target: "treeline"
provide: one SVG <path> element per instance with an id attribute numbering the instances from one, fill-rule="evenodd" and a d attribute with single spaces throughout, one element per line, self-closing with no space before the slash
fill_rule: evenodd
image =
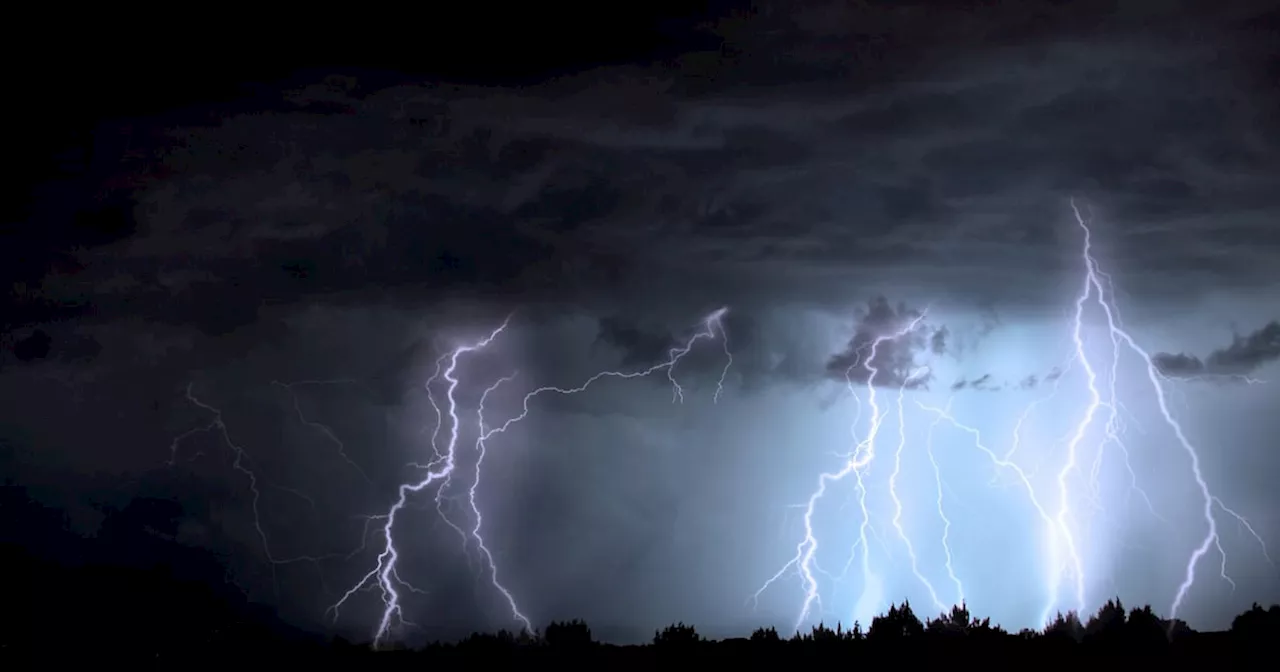
<path id="1" fill-rule="evenodd" d="M 1280 604 L 1266 609 L 1257 604 L 1236 617 L 1229 632 L 1196 632 L 1179 620 L 1162 619 L 1148 606 L 1127 610 L 1119 599 L 1112 599 L 1084 622 L 1073 612 L 1060 614 L 1045 629 L 1011 632 L 985 619 L 974 618 L 963 604 L 947 613 L 921 619 L 908 601 L 891 607 L 865 627 L 856 622 L 852 627 L 817 625 L 807 631 L 785 636 L 772 627 L 756 629 L 749 637 L 715 641 L 701 636 L 694 626 L 678 622 L 655 632 L 649 644 L 637 646 L 613 646 L 596 642 L 588 624 L 582 621 L 553 622 L 537 633 L 474 634 L 458 643 L 432 645 L 413 653 L 463 660 L 477 656 L 558 655 L 640 661 L 666 657 L 727 658 L 741 663 L 822 655 L 892 654 L 903 658 L 990 654 L 1021 659 L 1028 657 L 1094 655 L 1156 657 L 1171 656 L 1220 662 L 1280 644 Z"/>
<path id="2" fill-rule="evenodd" d="M 461 641 L 409 651 L 329 638 L 288 626 L 267 609 L 250 603 L 226 577 L 224 566 L 208 553 L 174 543 L 180 507 L 161 500 L 136 500 L 105 519 L 92 543 L 67 532 L 60 513 L 31 504 L 14 488 L 0 488 L 0 508 L 14 525 L 0 526 L 0 562 L 5 567 L 4 616 L 0 629 L 0 669 L 26 669 L 34 664 L 121 662 L 133 665 L 226 670 L 227 663 L 279 663 L 293 669 L 332 669 L 350 666 L 451 668 L 477 662 L 573 661 L 612 668 L 649 666 L 664 660 L 726 662 L 742 666 L 794 664 L 821 656 L 874 661 L 887 654 L 902 659 L 980 660 L 985 664 L 1086 656 L 1102 660 L 1163 659 L 1177 663 L 1200 662 L 1221 669 L 1235 660 L 1246 666 L 1280 643 L 1280 606 L 1251 608 L 1235 618 L 1228 632 L 1197 633 L 1181 622 L 1161 618 L 1148 607 L 1130 609 L 1113 599 L 1085 619 L 1066 612 L 1044 629 L 1011 632 L 973 615 L 962 605 L 940 615 L 918 615 L 911 604 L 896 605 L 867 623 L 819 625 L 799 634 L 764 627 L 744 638 L 710 641 L 688 624 L 678 623 L 659 629 L 644 646 L 618 646 L 597 642 L 589 625 L 581 621 L 554 622 L 535 632 L 474 634 Z"/>
<path id="3" fill-rule="evenodd" d="M 136 664 L 206 668 L 237 662 L 287 662 L 296 669 L 332 669 L 349 665 L 453 667 L 477 663 L 575 662 L 623 668 L 656 664 L 664 660 L 723 662 L 738 665 L 789 664 L 815 656 L 923 658 L 1021 661 L 1082 657 L 1165 659 L 1175 662 L 1199 661 L 1218 665 L 1257 654 L 1280 640 L 1280 605 L 1265 609 L 1258 604 L 1236 617 L 1229 632 L 1198 633 L 1179 621 L 1164 620 L 1148 607 L 1128 609 L 1118 600 L 1109 601 L 1085 620 L 1066 612 L 1043 630 L 1008 631 L 984 618 L 975 618 L 962 604 L 941 615 L 921 618 L 910 603 L 895 605 L 866 625 L 817 625 L 802 633 L 784 633 L 764 627 L 746 637 L 715 641 L 701 636 L 693 625 L 677 623 L 658 630 L 646 646 L 618 646 L 597 642 L 588 623 L 580 621 L 552 622 L 537 632 L 474 634 L 460 641 L 407 650 L 391 645 L 376 649 L 368 645 L 301 632 L 278 621 L 269 611 L 250 606 L 238 592 L 161 567 L 142 569 L 102 565 L 72 567 L 41 562 L 11 547 L 4 553 L 9 584 L 6 625 L 0 627 L 0 660 L 56 662 L 113 660 Z"/>

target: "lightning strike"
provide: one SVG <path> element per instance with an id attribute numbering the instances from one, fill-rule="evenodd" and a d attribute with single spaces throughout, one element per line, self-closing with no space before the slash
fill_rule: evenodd
<path id="1" fill-rule="evenodd" d="M 477 454 L 472 484 L 468 491 L 468 500 L 474 515 L 474 524 L 470 535 L 475 539 L 487 565 L 491 584 L 506 599 L 513 618 L 522 624 L 526 632 L 531 632 L 533 628 L 530 619 L 522 612 L 510 590 L 501 584 L 498 577 L 498 569 L 492 554 L 481 535 L 483 519 L 477 500 L 477 490 L 481 481 L 482 468 L 486 452 L 486 441 L 488 430 L 484 418 L 484 406 L 489 394 L 505 383 L 515 379 L 515 373 L 501 378 L 485 390 L 478 405 L 477 413 L 479 432 L 475 446 Z"/>
<path id="2" fill-rule="evenodd" d="M 317 430 L 336 446 L 338 455 L 361 476 L 366 483 L 372 484 L 371 480 L 365 471 L 347 454 L 345 444 L 329 426 L 309 419 L 302 409 L 301 401 L 295 389 L 299 386 L 310 385 L 319 385 L 343 383 L 355 383 L 351 380 L 343 379 L 328 381 L 299 381 L 291 383 L 272 381 L 273 385 L 280 387 L 289 393 L 292 400 L 292 404 L 300 423 Z"/>
<path id="3" fill-rule="evenodd" d="M 950 544 L 950 532 L 952 523 L 945 510 L 943 480 L 940 466 L 937 461 L 933 442 L 935 430 L 942 417 L 937 415 L 930 424 L 927 436 L 927 449 L 926 453 L 932 469 L 936 491 L 936 508 L 939 518 L 943 523 L 943 530 L 940 539 L 945 559 L 944 564 L 949 579 L 955 587 L 957 596 L 956 603 L 963 604 L 965 600 L 965 589 L 954 568 L 954 556 Z"/>
<path id="4" fill-rule="evenodd" d="M 926 313 L 921 313 L 895 334 L 877 337 L 867 348 L 869 352 L 865 362 L 859 359 L 849 366 L 845 373 L 847 387 L 852 391 L 852 372 L 860 363 L 867 371 L 867 403 L 871 410 L 870 428 L 866 437 L 856 445 L 841 470 L 820 474 L 816 488 L 807 500 L 803 517 L 804 537 L 797 546 L 796 554 L 755 592 L 753 598 L 757 600 L 760 595 L 789 571 L 798 570 L 805 590 L 803 604 L 794 629 L 799 632 L 815 604 L 821 605 L 818 582 L 815 573 L 815 556 L 819 543 L 812 523 L 818 502 L 825 496 L 829 485 L 853 475 L 858 482 L 859 504 L 862 514 L 858 541 L 861 551 L 864 586 L 870 586 L 876 579 L 870 565 L 868 534 L 870 515 L 866 505 L 866 490 L 861 481 L 862 471 L 870 465 L 875 455 L 875 443 L 885 416 L 878 405 L 875 380 L 879 372 L 874 364 L 880 345 L 913 332 L 924 318 Z"/>
<path id="5" fill-rule="evenodd" d="M 166 464 L 170 467 L 175 466 L 180 444 L 194 435 L 204 433 L 216 433 L 232 454 L 231 468 L 245 476 L 250 493 L 250 507 L 252 526 L 260 542 L 263 554 L 271 570 L 273 590 L 277 585 L 276 570 L 279 566 L 307 562 L 319 568 L 322 561 L 340 557 L 340 554 L 281 556 L 274 551 L 262 522 L 261 505 L 262 495 L 259 476 L 251 466 L 252 461 L 246 450 L 232 439 L 230 431 L 224 419 L 222 410 L 203 401 L 194 394 L 194 383 L 188 383 L 185 389 L 185 397 L 190 403 L 212 415 L 211 421 L 206 425 L 197 427 L 177 435 L 170 444 L 170 458 Z M 283 490 L 314 504 L 313 500 L 297 490 L 268 483 L 267 485 Z"/>
<path id="6" fill-rule="evenodd" d="M 720 399 L 732 361 L 722 320 L 728 308 L 720 308 L 703 319 L 702 327 L 680 345 L 669 350 L 667 359 L 646 369 L 635 371 L 601 371 L 573 389 L 544 385 L 523 395 L 520 413 L 495 426 L 488 423 L 486 416 L 489 395 L 516 378 L 515 372 L 500 378 L 484 389 L 476 410 L 477 437 L 474 445 L 475 459 L 470 485 L 464 497 L 472 524 L 467 528 L 451 520 L 444 507 L 447 489 L 458 472 L 458 452 L 462 423 L 455 392 L 460 383 L 457 373 L 462 356 L 485 348 L 507 329 L 509 319 L 483 339 L 457 348 L 437 361 L 436 372 L 427 380 L 428 397 L 438 421 L 431 431 L 431 462 L 409 464 L 426 472 L 419 480 L 399 485 L 397 498 L 386 513 L 368 518 L 382 523 L 383 548 L 373 569 L 366 573 L 329 608 L 336 620 L 339 611 L 352 596 L 371 587 L 380 592 L 384 609 L 374 632 L 374 647 L 384 644 L 394 625 L 413 625 L 405 619 L 400 589 L 420 592 L 399 577 L 400 552 L 396 546 L 393 531 L 397 515 L 406 506 L 410 496 L 434 485 L 437 508 L 442 518 L 462 537 L 464 553 L 471 545 L 477 549 L 492 587 L 506 602 L 511 618 L 527 632 L 533 630 L 532 622 L 520 605 L 513 591 L 501 582 L 499 564 L 483 534 L 485 522 L 479 495 L 485 461 L 491 441 L 528 417 L 534 399 L 544 394 L 575 395 L 586 391 L 595 383 L 606 378 L 628 379 L 643 378 L 664 371 L 672 388 L 672 403 L 684 402 L 684 391 L 673 372 L 700 341 L 720 339 L 727 361 L 717 381 L 714 402 Z M 431 386 L 439 378 L 448 383 L 443 406 L 430 394 Z M 447 440 L 439 439 L 446 417 L 449 428 Z"/>
<path id="7" fill-rule="evenodd" d="M 1221 578 L 1234 586 L 1234 582 L 1225 572 L 1227 557 L 1221 546 L 1216 519 L 1212 510 L 1216 499 L 1202 472 L 1199 453 L 1170 409 L 1163 384 L 1164 377 L 1157 368 L 1150 354 L 1135 341 L 1128 332 L 1119 326 L 1110 302 L 1105 299 L 1104 276 L 1097 271 L 1097 263 L 1092 254 L 1092 231 L 1073 198 L 1071 206 L 1075 219 L 1084 236 L 1082 256 L 1086 271 L 1086 295 L 1093 291 L 1098 306 L 1105 314 L 1110 336 L 1142 360 L 1162 417 L 1188 458 L 1192 476 L 1203 498 L 1202 512 L 1206 530 L 1201 542 L 1192 552 L 1187 562 L 1184 577 L 1175 594 L 1170 609 L 1170 618 L 1175 619 L 1195 581 L 1198 562 L 1214 547 L 1222 555 Z"/>
<path id="8" fill-rule="evenodd" d="M 397 515 L 407 504 L 410 495 L 421 491 L 434 484 L 447 482 L 452 477 L 456 464 L 461 425 L 455 395 L 459 382 L 455 376 L 462 356 L 485 348 L 507 329 L 509 318 L 484 338 L 471 344 L 458 347 L 445 357 L 449 363 L 441 375 L 448 384 L 446 395 L 447 411 L 450 421 L 449 439 L 443 451 L 433 448 L 433 454 L 438 455 L 420 480 L 401 484 L 397 490 L 398 496 L 386 513 L 372 518 L 382 521 L 383 550 L 378 554 L 375 566 L 329 608 L 335 619 L 343 605 L 355 594 L 369 585 L 375 585 L 380 592 L 384 608 L 374 633 L 373 642 L 375 647 L 380 646 L 388 636 L 394 621 L 403 625 L 411 623 L 404 618 L 399 588 L 408 586 L 399 577 L 398 563 L 400 559 L 393 532 Z"/>
<path id="9" fill-rule="evenodd" d="M 1200 496 L 1200 516 L 1204 534 L 1190 551 L 1168 615 L 1175 620 L 1196 583 L 1199 562 L 1216 551 L 1220 578 L 1234 589 L 1217 515 L 1228 516 L 1259 545 L 1264 559 L 1271 561 L 1266 542 L 1249 521 L 1212 491 L 1201 467 L 1200 454 L 1169 407 L 1165 383 L 1177 380 L 1161 373 L 1151 358 L 1122 325 L 1110 276 L 1098 268 L 1090 223 L 1073 200 L 1069 203 L 1083 239 L 1080 255 L 1083 276 L 1070 315 L 1071 356 L 1053 379 L 1051 394 L 1028 403 L 1013 425 L 1010 446 L 1001 455 L 987 445 L 978 429 L 954 417 L 950 398 L 942 408 L 913 398 L 913 406 L 931 417 L 924 448 L 934 481 L 933 507 L 942 525 L 939 547 L 958 603 L 965 602 L 966 592 L 952 547 L 952 523 L 945 504 L 943 464 L 934 448 L 935 433 L 941 423 L 972 437 L 972 445 L 993 467 L 993 486 L 1001 474 L 1012 475 L 1041 526 L 1043 549 L 1044 624 L 1065 600 L 1071 612 L 1084 613 L 1089 600 L 1087 508 L 1076 508 L 1081 496 L 1091 503 L 1095 514 L 1108 515 L 1101 478 L 1108 452 L 1117 451 L 1128 478 L 1128 494 L 1140 496 L 1151 516 L 1173 528 L 1140 484 L 1125 437 L 1127 411 L 1117 385 L 1122 353 L 1127 352 L 1141 360 L 1163 424 L 1174 435 Z M 233 440 L 220 409 L 202 401 L 188 384 L 185 399 L 212 417 L 210 421 L 176 436 L 171 443 L 169 465 L 175 465 L 180 444 L 198 433 L 215 433 L 232 453 L 231 467 L 247 479 L 254 530 L 273 573 L 279 565 L 354 556 L 367 548 L 371 528 L 379 528 L 380 546 L 374 565 L 327 609 L 335 619 L 355 594 L 372 591 L 380 596 L 382 610 L 373 630 L 373 646 L 384 645 L 395 627 L 414 627 L 405 616 L 404 596 L 427 594 L 402 577 L 401 551 L 395 538 L 398 516 L 416 494 L 434 487 L 434 503 L 440 518 L 459 535 L 464 555 L 480 562 L 479 569 L 506 604 L 511 619 L 529 632 L 533 624 L 513 592 L 499 578 L 504 574 L 486 537 L 481 492 L 483 471 L 492 441 L 529 417 L 537 397 L 581 395 L 603 379 L 630 380 L 664 374 L 670 386 L 672 403 L 683 403 L 686 394 L 675 372 L 699 342 L 719 340 L 725 361 L 710 399 L 720 402 L 733 361 L 721 308 L 704 317 L 698 330 L 668 351 L 666 359 L 643 370 L 601 370 L 574 387 L 541 386 L 524 393 L 516 413 L 497 423 L 488 420 L 490 395 L 517 379 L 514 372 L 485 387 L 475 410 L 474 464 L 464 494 L 451 497 L 451 485 L 460 473 L 459 452 L 464 422 L 456 393 L 462 382 L 458 370 L 467 356 L 485 349 L 508 329 L 510 317 L 480 340 L 456 347 L 435 362 L 435 371 L 423 384 L 436 421 L 421 430 L 429 435 L 430 456 L 423 462 L 409 462 L 417 476 L 397 486 L 395 499 L 383 513 L 366 517 L 361 547 L 344 555 L 281 557 L 272 548 L 261 517 L 262 485 L 279 489 L 311 502 L 304 493 L 260 480 L 245 449 Z M 797 632 L 823 603 L 818 575 L 838 581 L 818 565 L 820 538 L 814 520 L 819 504 L 835 485 L 849 480 L 858 511 L 857 531 L 844 572 L 860 560 L 862 591 L 854 616 L 883 607 L 880 592 L 883 581 L 872 564 L 873 540 L 888 549 L 873 523 L 867 482 L 879 448 L 877 443 L 889 414 L 879 401 L 882 347 L 916 333 L 928 310 L 909 319 L 896 332 L 878 337 L 861 347 L 845 373 L 845 385 L 857 408 L 850 429 L 853 444 L 838 469 L 821 473 L 803 508 L 803 532 L 791 558 L 753 593 L 753 600 L 792 571 L 799 577 L 802 600 L 794 625 Z M 1033 474 L 1018 463 L 1024 452 L 1023 428 L 1039 405 L 1058 395 L 1061 382 L 1077 366 L 1082 375 L 1086 402 L 1073 414 L 1072 430 L 1053 447 L 1064 443 L 1051 494 L 1039 491 Z M 907 554 L 913 576 L 926 591 L 934 609 L 946 611 L 946 605 L 921 565 L 917 540 L 903 522 L 904 512 L 914 499 L 898 493 L 904 457 L 910 449 L 906 398 L 931 371 L 926 363 L 913 362 L 910 374 L 898 386 L 896 400 L 898 441 L 892 453 L 887 492 L 894 510 L 890 522 Z M 272 382 L 290 393 L 297 419 L 333 443 L 340 457 L 371 483 L 370 476 L 347 454 L 345 444 L 330 427 L 306 417 L 296 386 L 350 381 Z M 1087 312 L 1100 312 L 1111 350 L 1109 363 L 1090 358 Z M 1264 382 L 1244 375 L 1222 377 L 1252 385 Z M 468 522 L 454 521 L 452 505 L 461 506 Z M 865 403 L 868 413 L 865 435 L 858 435 Z M 1068 598 L 1059 595 L 1065 581 L 1070 581 Z M 441 400 L 434 389 L 446 388 Z M 864 380 L 860 393 L 854 379 Z M 1086 492 L 1076 492 L 1081 479 Z"/>
<path id="10" fill-rule="evenodd" d="M 909 385 L 928 371 L 927 367 L 923 367 L 911 373 L 900 386 L 897 398 L 897 409 L 899 441 L 894 453 L 893 470 L 889 477 L 889 493 L 894 505 L 894 512 L 892 523 L 908 553 L 912 572 L 928 592 L 935 608 L 940 611 L 947 609 L 947 605 L 941 601 L 933 584 L 919 570 L 919 560 L 913 543 L 902 524 L 903 505 L 896 486 L 902 467 L 902 458 L 907 442 L 904 402 L 905 393 Z"/>
<path id="11" fill-rule="evenodd" d="M 1046 624 L 1063 601 L 1076 614 L 1086 613 L 1090 580 L 1086 564 L 1089 512 L 1108 516 L 1101 480 L 1107 454 L 1115 452 L 1127 476 L 1129 497 L 1140 497 L 1151 517 L 1174 529 L 1141 485 L 1125 436 L 1127 411 L 1117 383 L 1124 352 L 1140 358 L 1164 425 L 1172 434 L 1190 466 L 1190 475 L 1200 494 L 1203 535 L 1191 550 L 1168 614 L 1176 619 L 1196 581 L 1199 562 L 1212 551 L 1220 555 L 1219 578 L 1234 588 L 1216 514 L 1228 515 L 1258 544 L 1266 561 L 1272 562 L 1265 541 L 1245 517 L 1225 505 L 1211 489 L 1201 467 L 1199 453 L 1169 407 L 1164 384 L 1174 379 L 1160 373 L 1150 356 L 1124 328 L 1114 301 L 1111 277 L 1098 268 L 1089 221 L 1072 198 L 1069 205 L 1082 235 L 1080 288 L 1070 313 L 1071 356 L 1053 379 L 1052 393 L 1029 403 L 1015 420 L 1010 447 L 1001 455 L 987 445 L 978 429 L 955 418 L 949 401 L 941 408 L 915 398 L 915 407 L 932 416 L 924 451 L 933 473 L 935 510 L 942 525 L 940 545 L 946 571 L 960 604 L 965 600 L 965 587 L 954 563 L 950 521 L 944 503 L 944 473 L 932 443 L 941 422 L 972 437 L 974 447 L 994 467 L 992 486 L 1000 474 L 1012 474 L 1041 525 L 1043 543 L 1043 588 L 1047 599 L 1039 618 Z M 821 474 L 805 508 L 803 534 L 792 557 L 751 596 L 757 602 L 764 591 L 792 571 L 799 575 L 802 593 L 795 629 L 799 630 L 822 602 L 818 574 L 830 577 L 818 569 L 816 555 L 821 540 L 812 520 L 817 506 L 833 485 L 850 478 L 859 507 L 858 533 L 853 549 L 862 562 L 863 593 L 854 616 L 887 606 L 866 604 L 881 584 L 871 565 L 871 510 L 868 504 L 866 477 L 876 454 L 876 442 L 886 416 L 876 400 L 878 347 L 907 336 L 917 327 L 922 315 L 896 333 L 878 338 L 870 345 L 865 362 L 856 362 L 846 373 L 846 384 L 862 412 L 861 398 L 854 390 L 852 371 L 861 364 L 867 371 L 865 395 L 870 412 L 869 428 L 841 469 Z M 1024 448 L 1023 429 L 1037 407 L 1058 394 L 1060 385 L 1074 367 L 1080 370 L 1086 400 L 1073 414 L 1072 430 L 1062 440 L 1061 460 L 1053 474 L 1052 493 L 1041 492 L 1032 473 L 1018 463 Z M 897 492 L 903 456 L 910 449 L 904 400 L 913 379 L 929 368 L 915 361 L 913 372 L 897 389 L 898 439 L 887 489 L 894 511 L 891 522 L 906 550 L 914 579 L 925 588 L 934 608 L 946 611 L 938 592 L 919 565 L 915 540 L 901 520 L 908 502 Z M 1092 359 L 1086 331 L 1091 325 L 1087 313 L 1100 313 L 1111 351 L 1109 362 Z M 1219 378 L 1254 385 L 1264 382 L 1247 376 L 1223 376 Z M 1092 509 L 1076 507 L 1081 497 L 1093 505 Z M 1067 581 L 1067 596 L 1059 595 Z"/>

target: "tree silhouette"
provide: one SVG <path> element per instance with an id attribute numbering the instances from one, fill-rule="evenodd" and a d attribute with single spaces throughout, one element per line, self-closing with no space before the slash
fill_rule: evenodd
<path id="1" fill-rule="evenodd" d="M 863 635 L 860 625 L 856 623 L 853 629 L 845 630 L 839 622 L 834 630 L 822 623 L 811 628 L 810 633 L 805 634 L 797 633 L 794 639 L 801 642 L 813 644 L 826 644 L 839 643 L 862 639 Z"/>
<path id="2" fill-rule="evenodd" d="M 1230 631 L 1235 639 L 1251 643 L 1262 643 L 1269 639 L 1280 636 L 1280 605 L 1273 605 L 1267 610 L 1255 602 L 1250 609 L 1236 616 L 1233 620 Z"/>
<path id="3" fill-rule="evenodd" d="M 1106 602 L 1089 620 L 1083 630 L 1083 642 L 1097 646 L 1117 646 L 1126 639 L 1126 613 L 1122 603 L 1118 597 Z"/>
<path id="4" fill-rule="evenodd" d="M 867 634 L 868 641 L 879 643 L 889 643 L 896 642 L 919 636 L 924 633 L 924 625 L 915 614 L 907 600 L 901 606 L 891 605 L 887 613 L 873 618 Z"/>
<path id="5" fill-rule="evenodd" d="M 756 643 L 776 643 L 781 641 L 777 629 L 771 626 L 766 628 L 758 628 L 750 635 L 750 641 Z"/>
<path id="6" fill-rule="evenodd" d="M 543 637 L 548 646 L 560 649 L 569 649 L 574 648 L 578 649 L 590 647 L 594 642 L 591 629 L 584 621 L 577 619 L 567 621 L 559 621 L 550 623 L 545 629 Z"/>
<path id="7" fill-rule="evenodd" d="M 704 641 L 693 626 L 681 622 L 667 626 L 662 630 L 654 632 L 653 645 L 664 647 L 687 647 L 699 644 Z"/>
<path id="8" fill-rule="evenodd" d="M 1230 633 L 1197 633 L 1178 620 L 1164 620 L 1148 606 L 1127 610 L 1118 598 L 1107 602 L 1083 624 L 1074 612 L 1058 614 L 1042 632 L 1026 629 L 1013 634 L 974 616 L 963 603 L 922 624 L 906 601 L 874 619 L 864 636 L 861 625 L 830 627 L 821 623 L 785 641 L 774 627 L 757 628 L 748 638 L 715 642 L 701 637 L 692 625 L 680 622 L 656 631 L 649 646 L 616 646 L 595 642 L 590 626 L 578 619 L 550 623 L 542 633 L 502 631 L 473 635 L 453 643 L 439 643 L 415 650 L 399 641 L 375 650 L 366 643 L 306 636 L 284 625 L 266 609 L 250 607 L 238 593 L 217 592 L 197 578 L 183 578 L 163 564 L 138 567 L 105 564 L 76 564 L 34 557 L 20 549 L 0 544 L 11 575 L 21 577 L 9 594 L 9 611 L 24 617 L 0 630 L 0 656 L 58 662 L 91 656 L 93 663 L 153 664 L 159 658 L 174 665 L 223 667 L 252 655 L 264 659 L 287 659 L 304 670 L 338 666 L 368 667 L 367 662 L 390 663 L 392 667 L 461 667 L 468 664 L 554 664 L 563 660 L 591 667 L 641 667 L 660 661 L 712 660 L 742 666 L 783 663 L 816 656 L 876 660 L 878 648 L 901 660 L 938 652 L 955 660 L 1008 660 L 1030 666 L 1051 659 L 1095 655 L 1113 660 L 1135 654 L 1143 660 L 1162 661 L 1170 656 L 1180 663 L 1229 661 L 1233 651 L 1262 649 L 1280 639 L 1280 606 L 1254 605 L 1233 620 Z M 165 521 L 165 507 L 147 512 L 137 505 L 130 513 L 150 522 Z M 76 622 L 93 624 L 73 634 L 77 646 L 67 646 L 65 626 Z M 183 575 L 199 578 L 209 573 L 193 567 Z"/>
<path id="9" fill-rule="evenodd" d="M 1131 647 L 1143 649 L 1157 648 L 1164 645 L 1168 642 L 1168 634 L 1162 620 L 1153 611 L 1149 604 L 1142 607 L 1131 610 L 1124 628 L 1126 641 Z"/>
<path id="10" fill-rule="evenodd" d="M 1084 627 L 1075 611 L 1069 611 L 1065 614 L 1059 612 L 1054 620 L 1044 629 L 1044 634 L 1049 640 L 1067 642 L 1065 641 L 1078 642 L 1083 638 Z"/>

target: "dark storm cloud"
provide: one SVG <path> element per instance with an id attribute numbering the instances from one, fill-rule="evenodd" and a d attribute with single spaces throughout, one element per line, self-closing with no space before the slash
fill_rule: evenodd
<path id="1" fill-rule="evenodd" d="M 1101 6 L 1072 11 L 1040 7 L 1063 21 L 1040 24 L 1034 11 L 989 9 L 885 9 L 864 22 L 864 11 L 834 4 L 788 6 L 714 27 L 742 57 L 732 63 L 692 53 L 671 69 L 622 68 L 585 74 L 524 91 L 441 86 L 378 88 L 353 75 L 296 87 L 265 112 L 249 109 L 214 126 L 173 124 L 166 133 L 133 134 L 118 171 L 104 176 L 95 228 L 107 232 L 72 256 L 83 270 L 46 278 L 37 291 L 46 300 L 78 299 L 100 318 L 137 313 L 222 334 L 255 322 L 262 303 L 285 303 L 377 286 L 382 297 L 465 295 L 505 305 L 600 301 L 603 296 L 678 303 L 811 302 L 842 309 L 868 297 L 849 290 L 857 279 L 910 283 L 913 290 L 975 303 L 1054 299 L 1078 232 L 1060 227 L 1068 194 L 1084 195 L 1099 207 L 1100 233 L 1118 279 L 1133 293 L 1168 291 L 1160 275 L 1175 271 L 1192 285 L 1274 283 L 1271 199 L 1280 175 L 1280 149 L 1262 124 L 1277 102 L 1256 86 L 1255 43 L 1238 33 L 1229 52 L 1161 30 L 1177 7 L 1131 9 L 1098 22 Z M 1251 14 L 1240 7 L 1200 26 L 1226 32 Z M 853 30 L 859 49 L 818 47 Z M 1040 33 L 1034 44 L 1008 37 Z"/>
<path id="2" fill-rule="evenodd" d="M 619 349 L 623 353 L 622 364 L 629 366 L 648 365 L 661 360 L 669 349 L 675 344 L 675 339 L 668 333 L 649 331 L 628 322 L 623 317 L 603 317 L 599 322 L 598 341 Z"/>
<path id="3" fill-rule="evenodd" d="M 949 335 L 948 329 L 945 326 L 935 330 L 930 339 L 930 349 L 933 354 L 940 355 L 947 351 L 947 342 Z"/>
<path id="4" fill-rule="evenodd" d="M 869 381 L 878 386 L 898 388 L 925 388 L 932 378 L 932 373 L 921 370 L 921 362 L 917 355 L 928 352 L 936 342 L 937 330 L 930 330 L 922 321 L 912 326 L 917 320 L 922 320 L 922 312 L 909 309 L 903 304 L 892 305 L 882 296 L 870 301 L 858 317 L 856 329 L 845 350 L 831 357 L 827 364 L 828 375 L 837 380 L 864 384 Z"/>
<path id="5" fill-rule="evenodd" d="M 1155 353 L 1152 359 L 1158 370 L 1166 376 L 1183 378 L 1204 377 L 1208 378 L 1242 376 L 1252 374 L 1265 365 L 1280 359 L 1280 322 L 1273 321 L 1246 336 L 1236 335 L 1229 346 L 1213 351 L 1204 359 L 1184 353 Z"/>

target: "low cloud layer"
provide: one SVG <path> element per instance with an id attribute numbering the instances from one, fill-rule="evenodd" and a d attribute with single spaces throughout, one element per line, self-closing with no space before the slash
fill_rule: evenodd
<path id="1" fill-rule="evenodd" d="M 826 366 L 827 374 L 834 379 L 859 384 L 871 382 L 877 386 L 910 389 L 927 387 L 934 376 L 924 365 L 919 355 L 928 353 L 941 354 L 945 351 L 946 333 L 943 329 L 930 327 L 924 323 L 924 314 L 901 303 L 895 306 L 882 296 L 870 301 L 857 317 L 855 333 L 844 350 L 831 357 Z"/>
<path id="2" fill-rule="evenodd" d="M 1157 353 L 1151 358 L 1161 374 L 1176 378 L 1225 378 L 1249 376 L 1265 366 L 1280 359 L 1280 322 L 1273 321 L 1246 335 L 1235 335 L 1230 345 L 1213 351 L 1203 359 L 1194 355 L 1183 353 Z"/>

